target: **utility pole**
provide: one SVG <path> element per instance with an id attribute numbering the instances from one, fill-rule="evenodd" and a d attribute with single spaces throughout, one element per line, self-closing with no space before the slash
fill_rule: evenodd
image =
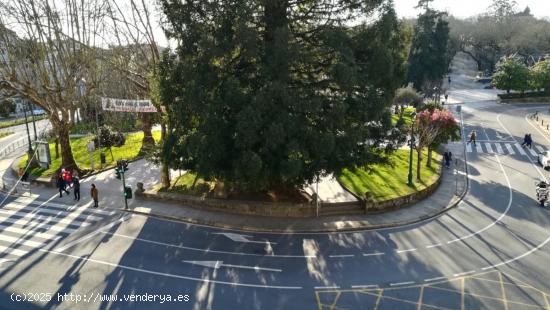
<path id="1" fill-rule="evenodd" d="M 28 141 L 28 147 L 29 161 L 32 155 L 32 145 L 28 123 L 26 107 L 27 109 L 28 105 L 27 103 L 27 107 L 23 106 L 24 116 L 25 120 L 25 124 L 27 133 Z"/>
<path id="2" fill-rule="evenodd" d="M 32 118 L 34 134 L 34 141 L 37 141 L 38 140 L 36 128 L 36 124 L 35 120 L 34 109 L 32 109 L 32 106 L 30 109 Z M 30 107 L 30 102 L 29 105 Z"/>

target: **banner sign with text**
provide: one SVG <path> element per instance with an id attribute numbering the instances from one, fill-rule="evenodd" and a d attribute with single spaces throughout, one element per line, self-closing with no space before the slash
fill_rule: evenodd
<path id="1" fill-rule="evenodd" d="M 144 100 L 122 99 L 106 98 L 102 98 L 102 109 L 106 111 L 127 112 L 150 113 L 156 113 L 157 110 L 151 102 L 150 100 Z"/>

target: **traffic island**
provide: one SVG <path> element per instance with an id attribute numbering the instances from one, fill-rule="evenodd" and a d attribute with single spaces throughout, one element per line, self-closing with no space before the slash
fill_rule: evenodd
<path id="1" fill-rule="evenodd" d="M 223 214 L 232 214 L 259 217 L 292 218 L 307 218 L 343 216 L 360 216 L 376 214 L 403 208 L 419 202 L 428 197 L 436 191 L 441 183 L 441 174 L 440 155 L 434 155 L 432 174 L 426 173 L 427 182 L 420 186 L 402 190 L 393 195 L 386 195 L 384 199 L 380 199 L 378 194 L 373 200 L 367 201 L 352 191 L 360 200 L 349 202 L 321 202 L 317 204 L 311 196 L 307 202 L 298 203 L 288 202 L 279 202 L 253 201 L 209 197 L 199 192 L 188 191 L 184 193 L 172 190 L 162 190 L 159 185 L 149 189 L 137 189 L 134 195 L 145 201 L 163 202 L 174 203 L 169 207 L 176 208 L 181 207 L 185 208 L 190 207 L 200 211 L 213 212 L 219 212 Z M 200 179 L 195 184 L 195 188 L 215 187 L 211 184 L 207 184 Z M 406 177 L 397 182 L 402 182 L 406 188 Z M 172 187 L 177 187 L 179 183 L 175 181 Z M 393 177 L 401 177 L 401 173 L 397 173 Z M 194 179 L 194 175 L 190 174 L 189 179 Z"/>

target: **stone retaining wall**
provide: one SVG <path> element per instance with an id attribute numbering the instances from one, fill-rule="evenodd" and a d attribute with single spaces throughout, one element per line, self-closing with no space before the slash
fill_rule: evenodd
<path id="1" fill-rule="evenodd" d="M 310 204 L 276 203 L 249 201 L 241 201 L 210 198 L 204 198 L 188 195 L 158 191 L 157 189 L 151 189 L 142 192 L 136 189 L 135 196 L 145 200 L 157 200 L 174 202 L 202 210 L 247 215 L 274 217 L 297 218 L 305 218 L 317 216 L 317 211 L 314 203 Z M 322 209 L 320 214 L 326 213 L 322 211 L 330 209 L 330 215 L 349 215 L 357 213 L 358 208 L 364 210 L 364 214 L 374 213 L 378 213 L 403 207 L 418 202 L 431 195 L 437 188 L 441 181 L 441 164 L 439 170 L 439 177 L 437 181 L 423 190 L 406 196 L 379 202 L 367 202 L 363 201 L 339 203 L 332 203 L 322 202 L 320 208 Z"/>

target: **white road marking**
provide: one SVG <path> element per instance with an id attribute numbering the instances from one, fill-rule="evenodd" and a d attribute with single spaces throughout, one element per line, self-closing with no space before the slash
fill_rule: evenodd
<path id="1" fill-rule="evenodd" d="M 517 149 L 520 154 L 525 156 L 527 155 L 522 146 L 518 143 L 515 144 L 515 145 Z"/>
<path id="2" fill-rule="evenodd" d="M 217 250 L 196 248 L 156 241 L 135 237 L 124 235 L 125 234 L 106 232 L 102 231 L 101 233 L 113 236 L 130 239 L 137 241 L 159 245 L 189 250 L 210 253 L 226 254 L 233 255 L 250 256 L 254 256 L 270 258 L 314 258 L 318 256 L 312 255 L 270 255 L 251 253 L 237 252 L 223 251 Z"/>
<path id="3" fill-rule="evenodd" d="M 466 145 L 466 149 L 468 153 L 471 153 L 472 152 L 472 148 L 470 144 L 469 143 Z"/>
<path id="4" fill-rule="evenodd" d="M 511 145 L 509 144 L 505 144 L 506 147 L 509 153 L 509 154 L 514 155 L 515 153 Z"/>
<path id="5" fill-rule="evenodd" d="M 397 253 L 401 254 L 402 253 L 417 251 L 417 248 L 412 248 L 414 249 L 401 250 L 397 250 Z"/>
<path id="6" fill-rule="evenodd" d="M 409 282 L 402 282 L 394 283 L 390 283 L 390 286 L 397 286 L 406 285 L 413 284 L 416 282 L 412 281 L 407 281 Z"/>
<path id="7" fill-rule="evenodd" d="M 81 206 L 76 206 L 56 203 L 45 201 L 36 200 L 31 198 L 25 197 L 19 197 L 14 201 L 20 203 L 29 204 L 41 206 L 47 206 L 56 208 L 60 208 L 64 210 L 71 211 L 82 209 L 92 213 L 95 213 L 105 215 L 113 215 L 117 213 L 116 211 L 109 211 L 98 209 L 91 209 L 86 206 L 91 206 L 91 202 Z"/>
<path id="8" fill-rule="evenodd" d="M 459 273 L 457 273 L 452 276 L 457 277 L 458 277 L 474 273 L 476 272 L 476 270 L 472 270 L 470 271 Z"/>
<path id="9" fill-rule="evenodd" d="M 313 288 L 317 290 L 332 289 L 338 289 L 341 287 L 337 286 L 316 286 Z"/>
<path id="10" fill-rule="evenodd" d="M 437 243 L 439 244 L 434 244 L 426 246 L 426 248 L 429 248 L 427 249 L 437 247 L 444 245 L 441 243 Z"/>
<path id="11" fill-rule="evenodd" d="M 536 251 L 542 247 L 547 243 L 550 242 L 550 237 L 536 247 L 514 258 L 504 261 L 500 263 L 481 268 L 481 270 L 485 271 L 486 270 L 495 268 L 500 266 L 505 265 L 520 259 L 531 254 L 532 253 Z"/>
<path id="12" fill-rule="evenodd" d="M 211 233 L 217 235 L 222 235 L 236 242 L 251 243 L 264 244 L 268 244 L 276 245 L 276 243 L 275 242 L 265 241 L 258 241 L 250 240 L 248 239 L 253 237 L 251 236 L 233 233 Z"/>
<path id="13" fill-rule="evenodd" d="M 386 254 L 383 252 L 377 252 L 375 253 L 363 253 L 362 255 L 366 257 L 371 256 L 378 256 Z"/>
<path id="14" fill-rule="evenodd" d="M 98 234 L 103 230 L 108 229 L 112 227 L 117 224 L 121 223 L 132 217 L 132 215 L 128 214 L 127 215 L 104 226 L 87 235 L 66 244 L 62 247 L 55 250 L 61 252 L 62 252 L 70 248 L 76 244 L 84 242 L 84 241 L 89 239 Z"/>
<path id="15" fill-rule="evenodd" d="M 542 153 L 545 152 L 544 148 L 543 148 L 539 145 L 535 145 L 535 148 L 540 152 L 538 153 Z"/>
<path id="16" fill-rule="evenodd" d="M 442 277 L 438 277 L 426 279 L 423 281 L 428 282 L 440 280 L 445 280 L 448 278 L 443 276 Z"/>
<path id="17" fill-rule="evenodd" d="M 511 184 L 507 174 L 502 164 L 498 155 L 494 155 L 504 176 L 507 183 L 508 188 L 509 192 L 509 201 L 507 206 L 504 212 L 493 222 L 482 229 L 476 232 L 446 242 L 450 244 L 470 238 L 479 234 L 495 225 L 499 222 L 506 216 L 510 209 L 513 201 L 513 193 Z"/>
<path id="18" fill-rule="evenodd" d="M 54 215 L 59 216 L 74 214 L 78 214 L 83 217 L 90 220 L 97 221 L 101 220 L 104 218 L 81 212 L 79 213 L 63 210 L 55 209 L 40 207 L 34 207 L 20 203 L 9 202 L 6 206 L 6 210 L 13 211 L 20 211 L 30 213 L 45 213 Z M 12 205 L 23 206 L 20 208 L 13 208 Z"/>
<path id="19" fill-rule="evenodd" d="M 69 233 L 77 230 L 78 229 L 68 228 L 65 226 L 59 227 L 61 226 L 56 226 L 55 223 L 47 224 L 40 222 L 43 218 L 41 217 L 37 217 L 38 222 L 32 223 L 34 222 L 28 221 L 24 218 L 20 219 L 8 218 L 1 218 L 1 222 L 4 223 L 11 223 L 15 225 L 27 225 L 32 224 L 36 225 L 31 228 L 32 229 L 28 229 L 25 231 L 40 230 L 51 230 L 61 232 L 67 232 Z M 5 225 L 0 225 L 3 226 Z"/>
<path id="20" fill-rule="evenodd" d="M 486 148 L 488 153 L 491 154 L 493 154 L 494 153 L 492 147 L 490 143 L 485 143 Z"/>
<path id="21" fill-rule="evenodd" d="M 533 149 L 529 148 L 527 150 L 529 151 L 532 156 L 537 157 L 538 157 L 538 154 Z"/>
<path id="22" fill-rule="evenodd" d="M 497 151 L 498 154 L 504 154 L 503 150 L 500 144 L 495 144 Z"/>
<path id="23" fill-rule="evenodd" d="M 83 221 L 84 220 L 78 219 L 78 215 L 71 215 L 64 218 L 59 218 L 52 215 L 44 215 L 24 212 L 10 211 L 0 210 L 0 216 L 5 215 L 10 216 L 14 215 L 22 217 L 17 220 L 24 220 L 22 219 L 28 220 L 27 223 L 30 224 L 34 222 L 37 223 L 37 221 L 43 221 L 67 224 L 77 225 L 81 227 L 90 225 L 91 224 Z"/>
<path id="24" fill-rule="evenodd" d="M 216 269 L 218 269 L 222 267 L 229 268 L 246 269 L 258 271 L 283 272 L 282 271 L 281 269 L 268 268 L 256 266 L 237 265 L 229 264 L 224 264 L 223 261 L 192 261 L 182 260 L 182 262 L 205 267 Z"/>
<path id="25" fill-rule="evenodd" d="M 8 246 L 8 247 L 0 245 L 0 253 L 7 255 L 22 256 L 28 253 L 28 251 L 17 249 L 12 248 Z"/>
<path id="26" fill-rule="evenodd" d="M 353 257 L 356 255 L 350 254 L 346 255 L 329 255 L 329 257 L 334 258 L 344 258 Z"/>
<path id="27" fill-rule="evenodd" d="M 356 289 L 360 289 L 373 288 L 377 288 L 380 286 L 373 284 L 375 285 L 352 285 L 351 288 Z"/>
<path id="28" fill-rule="evenodd" d="M 91 262 L 104 265 L 122 269 L 145 273 L 159 276 L 163 276 L 171 278 L 182 279 L 206 283 L 224 284 L 225 285 L 244 287 L 263 288 L 277 289 L 292 290 L 299 290 L 304 288 L 300 286 L 280 286 L 260 284 L 256 284 L 233 282 L 217 280 L 213 280 L 182 275 L 178 275 L 164 272 L 159 272 L 120 264 L 112 263 L 83 256 L 74 255 L 56 251 L 57 250 L 49 250 L 40 248 L 39 251 L 44 252 L 71 258 L 85 262 Z"/>
<path id="29" fill-rule="evenodd" d="M 45 232 L 40 231 L 48 231 L 47 227 L 43 227 L 39 226 L 37 227 L 33 227 L 26 229 L 15 227 L 12 225 L 6 225 L 2 223 L 0 226 L 0 232 L 10 232 L 14 233 L 19 234 L 24 237 L 30 237 L 43 239 L 47 240 L 60 235 L 56 234 L 53 234 Z M 77 229 L 62 229 L 69 233 L 73 232 Z"/>
<path id="30" fill-rule="evenodd" d="M 476 151 L 479 153 L 483 153 L 483 149 L 482 148 L 481 143 L 477 143 L 476 146 Z"/>
<path id="31" fill-rule="evenodd" d="M 8 242 L 10 243 L 9 247 L 22 245 L 27 246 L 32 248 L 37 247 L 39 247 L 48 243 L 48 242 L 56 240 L 60 238 L 60 236 L 54 236 L 50 239 L 45 242 L 40 242 L 32 240 L 26 239 L 24 239 L 18 236 L 18 237 L 2 234 L 4 235 L 0 235 L 0 240 L 3 241 Z"/>

